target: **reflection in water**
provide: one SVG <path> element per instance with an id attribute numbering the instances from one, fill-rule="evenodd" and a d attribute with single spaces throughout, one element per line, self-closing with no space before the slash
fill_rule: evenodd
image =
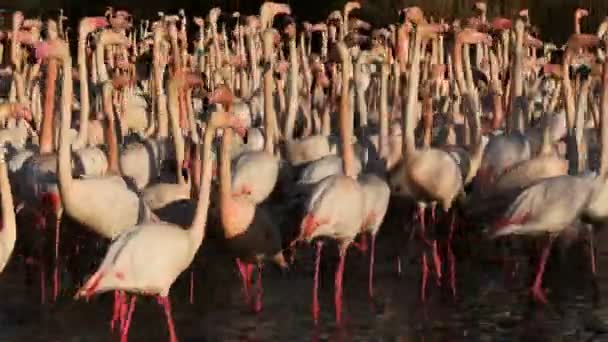
<path id="1" fill-rule="evenodd" d="M 544 307 L 532 304 L 527 289 L 535 260 L 520 256 L 515 257 L 517 269 L 513 276 L 505 272 L 495 253 L 501 250 L 488 241 L 466 242 L 462 239 L 456 249 L 458 260 L 458 298 L 453 300 L 448 289 L 436 287 L 434 279 L 429 283 L 429 298 L 424 306 L 419 301 L 419 265 L 415 259 L 407 260 L 407 250 L 400 248 L 403 259 L 402 277 L 397 276 L 395 262 L 398 246 L 393 241 L 404 241 L 406 237 L 396 220 L 390 220 L 381 232 L 378 239 L 376 282 L 376 297 L 370 301 L 367 292 L 367 258 L 354 248 L 350 250 L 346 263 L 344 309 L 344 326 L 339 328 L 334 325 L 333 290 L 333 273 L 337 258 L 334 246 L 329 245 L 321 264 L 320 299 L 321 310 L 319 327 L 314 327 L 311 315 L 311 295 L 314 249 L 309 247 L 298 254 L 297 261 L 287 275 L 269 266 L 264 269 L 264 311 L 256 315 L 244 304 L 236 267 L 212 241 L 206 241 L 196 260 L 194 305 L 189 304 L 189 272 L 184 272 L 172 290 L 176 328 L 180 341 L 509 341 L 520 340 L 543 341 L 580 341 L 607 338 L 604 322 L 608 322 L 608 310 L 592 308 L 590 275 L 584 242 L 554 253 L 555 257 L 550 261 L 544 285 L 548 288 L 550 304 Z M 65 292 L 56 304 L 40 305 L 38 286 L 24 286 L 23 258 L 16 256 L 0 279 L 0 290 L 4 297 L 0 305 L 0 341 L 109 341 L 113 294 L 107 293 L 88 302 L 71 300 L 75 281 L 67 274 L 63 276 Z M 141 298 L 133 317 L 129 341 L 166 341 L 168 337 L 162 310 L 153 298 Z M 608 293 L 608 279 L 599 277 L 600 292 Z M 600 273 L 607 261 L 600 251 Z M 598 235 L 598 246 L 602 245 L 602 236 Z"/>

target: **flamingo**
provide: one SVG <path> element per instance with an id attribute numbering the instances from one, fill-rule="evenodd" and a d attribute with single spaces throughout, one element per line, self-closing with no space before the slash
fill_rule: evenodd
<path id="1" fill-rule="evenodd" d="M 405 192 L 417 202 L 421 233 L 425 241 L 432 249 L 434 263 L 437 277 L 441 277 L 441 268 L 436 241 L 427 241 L 424 236 L 426 228 L 425 221 L 425 207 L 433 202 L 438 202 L 447 213 L 450 209 L 453 201 L 463 193 L 463 178 L 459 166 L 451 155 L 444 150 L 432 148 L 420 150 L 416 148 L 414 138 L 415 107 L 418 96 L 421 44 L 423 38 L 437 33 L 444 29 L 442 25 L 421 25 L 415 33 L 412 57 L 412 63 L 407 90 L 404 94 L 408 96 L 404 99 L 403 116 L 405 129 L 403 158 L 400 163 L 395 166 L 389 181 L 392 190 L 399 192 Z M 428 274 L 427 253 L 423 250 L 422 257 L 421 300 L 426 301 L 426 286 Z M 412 21 L 420 23 L 423 19 L 420 9 L 407 12 Z"/>
<path id="2" fill-rule="evenodd" d="M 255 265 L 258 269 L 257 278 L 257 296 L 252 308 L 258 313 L 262 308 L 261 296 L 262 290 L 261 278 L 262 262 L 264 258 L 270 258 L 282 268 L 287 267 L 281 248 L 281 237 L 280 233 L 268 212 L 246 197 L 235 195 L 232 189 L 232 182 L 230 160 L 230 152 L 232 133 L 229 129 L 223 132 L 220 159 L 220 213 L 224 236 L 227 244 L 237 258 L 237 262 L 247 300 L 249 299 L 249 282 L 252 270 L 251 265 Z M 228 109 L 233 99 L 232 92 L 226 86 L 219 86 L 210 97 L 210 103 L 219 103 Z"/>
<path id="3" fill-rule="evenodd" d="M 354 150 L 352 144 L 348 143 L 352 138 L 352 112 L 349 108 L 348 91 L 349 74 L 351 66 L 350 61 L 350 55 L 344 43 L 339 41 L 336 46 L 343 69 L 342 74 L 342 84 L 340 102 L 340 137 L 342 141 L 341 150 L 344 174 L 335 174 L 324 179 L 313 187 L 310 197 L 307 201 L 305 215 L 300 226 L 301 231 L 298 239 L 309 241 L 321 237 L 327 237 L 338 241 L 339 261 L 335 274 L 335 284 L 334 297 L 336 317 L 336 322 L 340 325 L 342 318 L 341 314 L 342 296 L 342 283 L 346 253 L 349 246 L 360 231 L 364 221 L 365 195 L 360 184 L 356 179 L 354 164 Z M 312 308 L 314 321 L 318 323 L 318 274 L 320 257 L 323 241 L 316 241 L 316 248 L 315 271 Z"/>
<path id="4" fill-rule="evenodd" d="M 135 294 L 156 295 L 165 312 L 171 341 L 177 341 L 171 310 L 169 295 L 171 286 L 175 280 L 191 263 L 205 236 L 211 184 L 212 169 L 211 160 L 211 148 L 216 129 L 231 127 L 240 131 L 243 125 L 225 112 L 215 112 L 209 119 L 203 141 L 203 152 L 201 185 L 194 217 L 191 225 L 185 229 L 180 226 L 166 222 L 148 223 L 132 226 L 117 237 L 109 247 L 107 253 L 98 269 L 76 293 L 76 298 L 89 296 L 111 290 L 126 291 Z M 121 341 L 126 340 L 136 300 L 134 295 L 129 304 L 128 315 L 121 331 Z"/>
<path id="5" fill-rule="evenodd" d="M 2 218 L 2 228 L 0 231 L 0 273 L 3 271 L 10 258 L 14 248 L 16 239 L 16 223 L 11 186 L 9 182 L 7 167 L 5 159 L 5 152 L 3 149 L 0 153 L 0 187 Z"/>

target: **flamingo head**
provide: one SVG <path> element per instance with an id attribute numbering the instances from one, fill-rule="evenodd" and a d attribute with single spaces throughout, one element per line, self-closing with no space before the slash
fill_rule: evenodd
<path id="1" fill-rule="evenodd" d="M 32 122 L 32 113 L 28 107 L 27 105 L 20 103 L 16 103 L 14 104 L 13 105 L 13 115 L 17 118 L 23 119 L 28 122 Z"/>

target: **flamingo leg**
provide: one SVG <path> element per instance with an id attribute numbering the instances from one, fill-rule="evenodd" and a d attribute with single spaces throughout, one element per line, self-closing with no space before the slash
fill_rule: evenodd
<path id="1" fill-rule="evenodd" d="M 127 296 L 125 292 L 124 291 L 120 291 L 120 303 L 119 314 L 120 328 L 121 334 L 124 329 L 125 324 L 126 322 L 126 318 L 128 311 Z"/>
<path id="2" fill-rule="evenodd" d="M 452 211 L 452 219 L 450 225 L 448 240 L 447 247 L 447 254 L 449 266 L 450 274 L 450 286 L 452 293 L 453 297 L 456 297 L 456 274 L 455 261 L 455 257 L 452 250 L 452 244 L 453 236 L 456 226 L 456 216 L 455 211 Z"/>
<path id="3" fill-rule="evenodd" d="M 590 251 L 590 257 L 592 274 L 596 277 L 596 251 L 595 247 L 593 231 L 590 231 L 589 241 L 590 245 L 589 247 Z"/>
<path id="4" fill-rule="evenodd" d="M 189 303 L 192 304 L 193 304 L 194 298 L 194 272 L 193 269 L 190 273 L 190 280 L 189 299 Z"/>
<path id="5" fill-rule="evenodd" d="M 359 250 L 362 254 L 366 254 L 368 249 L 368 239 L 367 234 L 363 233 L 360 236 L 360 241 L 358 242 L 353 242 L 352 245 Z"/>
<path id="6" fill-rule="evenodd" d="M 263 292 L 262 277 L 262 270 L 263 266 L 260 262 L 257 267 L 256 286 L 256 296 L 253 310 L 254 310 L 255 313 L 259 313 L 262 309 L 262 296 Z"/>
<path id="7" fill-rule="evenodd" d="M 135 307 L 137 296 L 133 295 L 130 302 L 127 317 L 121 332 L 121 342 L 127 342 L 128 340 L 128 333 L 130 326 L 132 317 Z"/>
<path id="8" fill-rule="evenodd" d="M 237 258 L 236 261 L 238 267 L 242 282 L 242 288 L 246 303 L 250 302 L 249 286 L 248 279 L 248 266 Z"/>
<path id="9" fill-rule="evenodd" d="M 120 311 L 121 303 L 121 299 L 120 294 L 118 290 L 114 290 L 114 294 L 113 315 L 110 324 L 110 331 L 113 332 L 115 327 L 116 321 L 118 321 Z"/>
<path id="10" fill-rule="evenodd" d="M 371 246 L 370 255 L 368 283 L 368 291 L 370 298 L 373 297 L 373 285 L 374 269 L 375 247 L 375 242 L 376 236 L 372 234 L 371 237 Z"/>
<path id="11" fill-rule="evenodd" d="M 41 261 L 40 264 L 41 269 L 40 270 L 40 278 L 41 298 L 41 304 L 45 304 L 46 302 L 46 286 L 45 282 L 46 278 L 46 272 L 44 262 Z"/>
<path id="12" fill-rule="evenodd" d="M 550 254 L 551 249 L 555 236 L 552 235 L 543 249 L 539 262 L 538 269 L 535 280 L 533 286 L 531 290 L 534 299 L 539 302 L 544 304 L 548 303 L 544 292 L 542 288 L 542 282 L 543 276 L 545 269 L 546 263 Z"/>
<path id="13" fill-rule="evenodd" d="M 341 246 L 340 250 L 340 254 L 338 266 L 335 275 L 335 291 L 334 298 L 336 318 L 336 324 L 340 325 L 342 321 L 342 299 L 343 285 L 342 287 L 344 268 L 345 264 L 345 260 L 347 248 L 342 248 Z"/>
<path id="14" fill-rule="evenodd" d="M 437 242 L 436 240 L 432 240 L 432 249 L 433 263 L 435 267 L 436 281 L 438 287 L 440 284 L 440 280 L 442 276 L 442 273 L 441 260 L 439 255 Z"/>
<path id="15" fill-rule="evenodd" d="M 422 253 L 422 259 L 421 263 L 422 267 L 421 290 L 421 301 L 424 302 L 426 301 L 426 287 L 428 275 L 428 265 L 426 253 L 424 250 Z"/>
<path id="16" fill-rule="evenodd" d="M 399 254 L 397 256 L 397 275 L 400 276 L 401 276 L 402 272 L 402 269 L 401 258 Z"/>
<path id="17" fill-rule="evenodd" d="M 315 269 L 313 289 L 312 309 L 313 320 L 316 326 L 318 323 L 319 312 L 318 293 L 319 278 L 320 260 L 321 253 L 323 245 L 323 241 L 316 241 L 315 265 Z"/>
<path id="18" fill-rule="evenodd" d="M 54 260 L 53 283 L 53 301 L 56 301 L 59 294 L 60 289 L 59 274 L 59 253 L 60 231 L 60 219 L 58 213 L 54 215 L 55 223 L 55 241 Z"/>
<path id="19" fill-rule="evenodd" d="M 159 300 L 164 309 L 167 321 L 170 337 L 170 342 L 177 342 L 177 336 L 176 336 L 174 324 L 171 309 L 171 305 L 169 297 L 160 297 Z"/>

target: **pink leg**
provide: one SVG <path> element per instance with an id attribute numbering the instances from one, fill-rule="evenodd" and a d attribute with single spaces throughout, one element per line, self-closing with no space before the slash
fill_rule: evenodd
<path id="1" fill-rule="evenodd" d="M 426 287 L 428 275 L 428 264 L 427 259 L 426 252 L 423 251 L 422 254 L 422 263 L 421 261 L 422 267 L 421 290 L 421 301 L 424 302 L 426 301 Z"/>
<path id="2" fill-rule="evenodd" d="M 162 305 L 164 309 L 167 321 L 170 337 L 170 342 L 177 342 L 177 336 L 176 336 L 174 324 L 172 316 L 170 300 L 169 297 L 160 297 L 159 300 Z"/>
<path id="3" fill-rule="evenodd" d="M 593 233 L 591 233 L 589 238 L 590 240 L 590 253 L 591 267 L 592 273 L 595 277 L 596 273 L 596 253 L 594 243 L 594 237 Z"/>
<path id="4" fill-rule="evenodd" d="M 127 295 L 124 291 L 120 291 L 120 300 L 119 319 L 121 330 L 121 334 L 124 329 L 126 321 L 126 317 L 128 312 Z"/>
<path id="5" fill-rule="evenodd" d="M 256 297 L 254 305 L 254 309 L 253 307 L 255 313 L 259 313 L 262 309 L 262 296 L 263 292 L 262 279 L 262 266 L 260 263 L 258 266 L 258 270 L 256 280 Z"/>
<path id="6" fill-rule="evenodd" d="M 452 250 L 452 245 L 453 235 L 455 230 L 456 220 L 456 216 L 455 211 L 452 211 L 452 219 L 450 225 L 450 229 L 448 239 L 447 249 L 447 253 L 450 271 L 450 285 L 453 297 L 456 297 L 456 278 L 455 261 L 455 257 Z"/>
<path id="7" fill-rule="evenodd" d="M 438 251 L 437 241 L 433 239 L 432 243 L 432 247 L 433 261 L 435 268 L 436 280 L 438 287 L 440 284 L 440 280 L 442 276 L 442 272 L 441 261 Z"/>
<path id="8" fill-rule="evenodd" d="M 191 271 L 190 274 L 190 284 L 189 299 L 189 303 L 192 304 L 193 304 L 194 296 L 194 271 Z"/>
<path id="9" fill-rule="evenodd" d="M 43 261 L 41 259 L 40 264 L 41 269 L 40 272 L 40 277 L 41 297 L 41 304 L 45 304 L 46 302 L 46 286 L 45 282 L 46 278 L 45 266 Z"/>
<path id="10" fill-rule="evenodd" d="M 242 282 L 242 288 L 246 303 L 248 304 L 250 302 L 249 285 L 248 281 L 247 272 L 248 268 L 246 264 L 242 262 L 237 257 L 236 262 L 238 267 Z"/>
<path id="11" fill-rule="evenodd" d="M 399 254 L 397 257 L 397 272 L 398 276 L 401 276 L 402 271 L 401 258 Z"/>
<path id="12" fill-rule="evenodd" d="M 319 273 L 320 263 L 320 258 L 323 245 L 323 241 L 316 241 L 315 269 L 313 289 L 312 310 L 313 318 L 315 325 L 318 324 L 319 309 L 318 296 Z"/>
<path id="13" fill-rule="evenodd" d="M 132 317 L 135 307 L 137 296 L 133 295 L 130 302 L 128 313 L 126 320 L 122 329 L 121 336 L 121 342 L 127 342 L 128 340 L 128 332 L 129 330 Z"/>
<path id="14" fill-rule="evenodd" d="M 368 249 L 367 233 L 362 233 L 360 236 L 360 241 L 358 242 L 354 242 L 351 244 L 361 252 L 361 253 L 366 254 Z"/>
<path id="15" fill-rule="evenodd" d="M 371 235 L 371 245 L 370 256 L 368 286 L 368 291 L 370 298 L 373 297 L 373 284 L 374 268 L 375 246 L 375 240 L 376 236 L 375 235 Z"/>
<path id="16" fill-rule="evenodd" d="M 60 230 L 60 220 L 57 213 L 55 213 L 55 252 L 54 259 L 53 285 L 53 301 L 56 301 L 59 294 L 60 289 L 59 274 L 59 252 Z"/>
<path id="17" fill-rule="evenodd" d="M 115 290 L 114 294 L 113 315 L 110 324 L 110 331 L 113 332 L 115 327 L 116 321 L 118 321 L 121 305 L 121 297 L 119 291 Z"/>
<path id="18" fill-rule="evenodd" d="M 334 297 L 336 317 L 336 321 L 337 325 L 340 325 L 342 321 L 342 296 L 343 288 L 342 284 L 346 253 L 347 249 L 342 249 L 341 247 L 340 253 L 340 257 L 338 267 L 335 274 L 335 293 Z"/>
<path id="19" fill-rule="evenodd" d="M 250 287 L 252 283 L 253 270 L 254 268 L 253 264 L 246 264 L 246 277 L 248 286 Z"/>
<path id="20" fill-rule="evenodd" d="M 531 291 L 534 299 L 539 302 L 544 304 L 548 303 L 546 297 L 542 288 L 542 280 L 545 269 L 545 266 L 550 253 L 553 241 L 555 237 L 551 235 L 547 243 L 543 249 L 539 262 L 537 274 Z"/>

